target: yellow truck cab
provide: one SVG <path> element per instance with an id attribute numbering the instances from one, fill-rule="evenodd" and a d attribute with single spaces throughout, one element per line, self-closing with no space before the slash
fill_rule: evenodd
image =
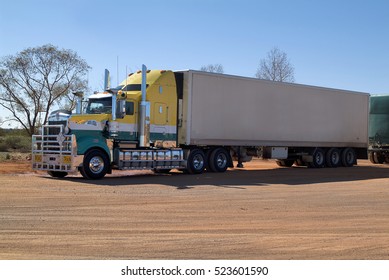
<path id="1" fill-rule="evenodd" d="M 102 177 L 113 168 L 128 169 L 150 168 L 161 171 L 173 168 L 183 167 L 183 150 L 176 150 L 177 144 L 177 91 L 175 77 L 173 71 L 157 70 L 146 70 L 147 81 L 145 85 L 145 98 L 142 102 L 142 71 L 130 74 L 116 89 L 112 89 L 102 93 L 97 93 L 89 97 L 85 110 L 85 114 L 75 114 L 61 124 L 54 122 L 45 127 L 42 135 L 33 136 L 34 145 L 33 168 L 40 170 L 48 170 L 49 174 L 55 177 L 62 177 L 73 171 L 78 169 L 84 177 L 91 179 L 97 179 Z M 142 130 L 144 135 L 143 143 L 139 142 Z M 56 145 L 47 141 L 57 141 L 61 141 Z M 53 131 L 59 134 L 50 136 Z M 52 130 L 57 126 L 57 130 Z M 141 161 L 146 158 L 146 162 Z"/>

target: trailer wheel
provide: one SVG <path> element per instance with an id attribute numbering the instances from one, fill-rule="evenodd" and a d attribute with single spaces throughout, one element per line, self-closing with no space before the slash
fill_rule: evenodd
<path id="1" fill-rule="evenodd" d="M 370 161 L 374 163 L 375 164 L 383 164 L 385 162 L 385 158 L 381 153 L 377 152 L 370 152 L 369 155 Z"/>
<path id="2" fill-rule="evenodd" d="M 342 165 L 345 167 L 350 167 L 356 164 L 356 155 L 354 149 L 350 148 L 345 148 L 342 152 L 341 159 Z"/>
<path id="3" fill-rule="evenodd" d="M 378 162 L 376 160 L 375 152 L 369 152 L 368 155 L 370 162 L 374 164 L 378 164 Z"/>
<path id="4" fill-rule="evenodd" d="M 326 154 L 326 165 L 329 167 L 337 167 L 341 165 L 341 153 L 339 149 L 335 148 L 332 148 L 328 150 Z"/>
<path id="5" fill-rule="evenodd" d="M 383 153 L 377 152 L 374 153 L 375 161 L 379 164 L 383 164 L 385 161 L 385 157 L 381 154 Z"/>
<path id="6" fill-rule="evenodd" d="M 230 160 L 230 156 L 228 152 L 223 148 L 218 148 L 214 150 L 213 150 L 210 155 L 208 164 L 212 172 L 224 172 L 227 170 Z"/>
<path id="7" fill-rule="evenodd" d="M 310 167 L 319 168 L 321 168 L 325 166 L 325 154 L 324 150 L 320 148 L 316 148 L 313 152 L 312 157 L 313 157 L 313 161 L 310 163 Z"/>
<path id="8" fill-rule="evenodd" d="M 105 152 L 103 152 L 99 150 L 92 150 L 88 152 L 84 158 L 82 169 L 80 169 L 80 171 L 84 178 L 89 179 L 99 179 L 103 178 L 106 174 L 108 170 L 109 165 L 109 161 L 108 157 Z"/>
<path id="9" fill-rule="evenodd" d="M 67 172 L 57 171 L 48 171 L 47 173 L 52 177 L 59 178 L 63 178 L 69 174 Z"/>
<path id="10" fill-rule="evenodd" d="M 205 155 L 203 151 L 199 149 L 193 149 L 192 151 L 191 149 L 187 162 L 187 169 L 188 173 L 193 174 L 199 174 L 203 172 L 205 168 L 206 164 L 206 160 Z"/>

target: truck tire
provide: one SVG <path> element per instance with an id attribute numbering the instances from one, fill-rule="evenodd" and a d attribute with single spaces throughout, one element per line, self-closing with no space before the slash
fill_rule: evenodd
<path id="1" fill-rule="evenodd" d="M 376 159 L 374 153 L 375 152 L 369 152 L 368 155 L 368 157 L 371 163 L 376 164 L 377 164 Z"/>
<path id="2" fill-rule="evenodd" d="M 379 152 L 373 152 L 369 153 L 369 158 L 371 154 L 372 155 L 372 159 L 369 160 L 376 164 L 383 164 L 385 161 L 385 157 Z M 372 160 L 373 158 L 373 162 Z"/>
<path id="3" fill-rule="evenodd" d="M 82 168 L 80 171 L 84 178 L 89 179 L 99 179 L 103 178 L 106 174 L 108 170 L 109 164 L 109 159 L 105 152 L 95 149 L 90 151 L 85 155 Z"/>
<path id="4" fill-rule="evenodd" d="M 57 171 L 48 171 L 47 173 L 52 177 L 59 178 L 63 178 L 69 174 L 67 172 Z"/>
<path id="5" fill-rule="evenodd" d="M 92 179 L 90 178 L 89 178 L 87 174 L 85 172 L 83 167 L 79 167 L 79 171 L 83 177 L 83 178 L 88 179 Z"/>
<path id="6" fill-rule="evenodd" d="M 325 158 L 326 158 L 324 150 L 320 148 L 316 148 L 313 152 L 312 154 L 313 160 L 309 165 L 311 167 L 316 168 L 320 168 L 324 167 L 326 162 Z"/>
<path id="7" fill-rule="evenodd" d="M 374 154 L 375 160 L 378 164 L 383 164 L 385 162 L 385 158 L 383 154 L 379 152 L 375 152 Z"/>
<path id="8" fill-rule="evenodd" d="M 227 169 L 229 165 L 230 160 L 230 156 L 228 152 L 223 148 L 218 148 L 214 150 L 213 150 L 210 155 L 208 164 L 211 171 L 212 172 L 225 172 Z"/>
<path id="9" fill-rule="evenodd" d="M 341 157 L 341 161 L 343 166 L 346 167 L 352 167 L 355 163 L 356 165 L 356 155 L 354 149 L 350 148 L 345 148 L 342 152 Z"/>
<path id="10" fill-rule="evenodd" d="M 188 173 L 193 174 L 199 174 L 203 173 L 204 170 L 206 165 L 206 159 L 205 155 L 203 151 L 199 149 L 194 149 L 190 151 L 187 161 L 187 169 Z"/>
<path id="11" fill-rule="evenodd" d="M 341 153 L 339 149 L 335 148 L 332 148 L 328 150 L 326 154 L 326 163 L 327 167 L 333 167 L 331 168 L 337 167 L 341 165 Z"/>

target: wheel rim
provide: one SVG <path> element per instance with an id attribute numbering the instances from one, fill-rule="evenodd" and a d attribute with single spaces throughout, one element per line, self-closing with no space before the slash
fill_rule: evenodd
<path id="1" fill-rule="evenodd" d="M 103 157 L 97 156 L 93 156 L 95 157 L 92 157 L 89 163 L 89 168 L 92 173 L 97 174 L 98 174 L 103 171 L 104 167 L 104 162 L 102 158 Z"/>
<path id="2" fill-rule="evenodd" d="M 221 153 L 217 156 L 216 161 L 216 163 L 219 168 L 224 168 L 226 166 L 227 162 L 227 156 L 226 158 L 225 154 Z"/>
<path id="3" fill-rule="evenodd" d="M 317 152 L 315 156 L 315 161 L 317 165 L 322 165 L 324 162 L 324 156 L 321 152 Z"/>
<path id="4" fill-rule="evenodd" d="M 354 156 L 352 152 L 350 151 L 348 151 L 346 155 L 346 160 L 348 164 L 353 164 L 354 160 Z"/>
<path id="5" fill-rule="evenodd" d="M 200 155 L 195 155 L 193 158 L 193 167 L 197 170 L 201 170 L 203 168 L 204 164 L 204 158 Z"/>
<path id="6" fill-rule="evenodd" d="M 332 164 L 337 165 L 340 161 L 340 154 L 337 152 L 333 152 L 331 156 Z"/>

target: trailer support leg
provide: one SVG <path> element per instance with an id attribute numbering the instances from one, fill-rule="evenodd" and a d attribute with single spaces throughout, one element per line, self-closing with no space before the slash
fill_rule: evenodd
<path id="1" fill-rule="evenodd" d="M 239 147 L 238 150 L 238 163 L 236 167 L 238 168 L 242 168 L 244 167 L 243 164 L 241 160 L 241 147 Z"/>

